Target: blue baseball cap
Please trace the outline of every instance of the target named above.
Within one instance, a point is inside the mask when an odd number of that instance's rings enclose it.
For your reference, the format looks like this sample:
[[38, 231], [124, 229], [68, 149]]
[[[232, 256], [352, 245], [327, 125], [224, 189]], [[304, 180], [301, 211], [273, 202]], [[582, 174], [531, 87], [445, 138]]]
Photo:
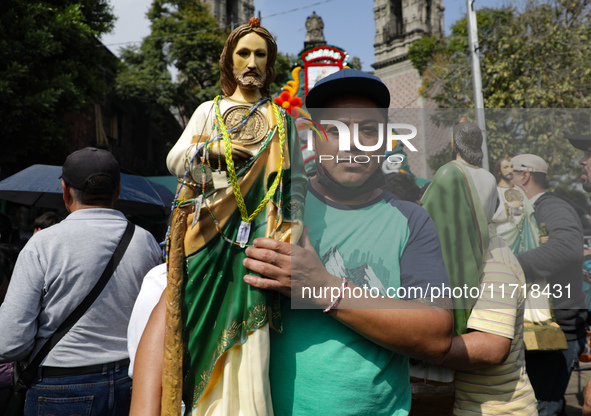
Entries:
[[307, 108], [321, 108], [325, 106], [326, 102], [336, 97], [350, 94], [363, 96], [372, 100], [381, 108], [388, 108], [390, 104], [390, 94], [386, 85], [377, 77], [362, 71], [349, 68], [345, 68], [327, 76], [318, 81], [305, 97], [305, 103]]

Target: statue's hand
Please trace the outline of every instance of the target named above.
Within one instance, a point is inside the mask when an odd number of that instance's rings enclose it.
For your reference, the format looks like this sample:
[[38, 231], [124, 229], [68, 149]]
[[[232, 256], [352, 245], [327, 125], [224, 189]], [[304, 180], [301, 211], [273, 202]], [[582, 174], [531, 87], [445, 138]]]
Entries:
[[[221, 170], [227, 171], [227, 167], [225, 153], [225, 148], [223, 143], [216, 142], [212, 145], [207, 147], [208, 163], [213, 170], [218, 170], [221, 163]], [[189, 174], [192, 181], [199, 184], [202, 182], [202, 166], [201, 168], [202, 159], [205, 153], [204, 149], [202, 146], [198, 153], [198, 156], [194, 158], [189, 170]], [[237, 144], [232, 144], [232, 159], [236, 167], [242, 165], [254, 155], [249, 149]], [[187, 168], [189, 162], [193, 156], [196, 148], [198, 148], [209, 139], [209, 136], [200, 136], [194, 135], [192, 143], [198, 147], [191, 147], [186, 157], [186, 161], [185, 168]], [[206, 171], [206, 181], [211, 181], [211, 173]]]
[[284, 241], [291, 242], [291, 244], [298, 244], [299, 241], [302, 234], [303, 228], [303, 223], [299, 220], [295, 220], [291, 222], [291, 224], [290, 228], [288, 231], [289, 235], [289, 239], [283, 239], [283, 234], [281, 240]]
[[[218, 159], [221, 163], [221, 170], [227, 170], [226, 160], [225, 153], [225, 147], [224, 143], [214, 143], [214, 145], [208, 148], [209, 162], [210, 166], [214, 169], [218, 169]], [[240, 165], [253, 156], [252, 152], [246, 148], [236, 144], [232, 144], [232, 159], [235, 165]]]

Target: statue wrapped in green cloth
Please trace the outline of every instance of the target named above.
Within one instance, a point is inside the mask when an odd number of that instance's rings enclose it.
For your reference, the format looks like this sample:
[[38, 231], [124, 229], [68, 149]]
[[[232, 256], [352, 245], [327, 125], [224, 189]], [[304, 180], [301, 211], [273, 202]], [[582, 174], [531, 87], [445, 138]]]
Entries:
[[[167, 308], [162, 413], [178, 415], [180, 411], [179, 389], [182, 382], [182, 399], [192, 415], [269, 415], [273, 413], [268, 379], [269, 325], [280, 330], [280, 317], [273, 311], [271, 295], [248, 286], [241, 278], [248, 273], [243, 264], [245, 248], [257, 237], [270, 237], [295, 244], [300, 236], [303, 205], [307, 184], [297, 133], [292, 118], [269, 98], [269, 86], [275, 77], [276, 44], [271, 34], [253, 17], [249, 23], [238, 27], [229, 36], [220, 59], [222, 95], [199, 106], [167, 158], [167, 166], [180, 180], [180, 189], [172, 226], [180, 222], [181, 232], [171, 236], [168, 286], [167, 291], [176, 285], [179, 289], [167, 296]], [[182, 285], [170, 281], [178, 274], [182, 279]]]
[[[451, 286], [473, 288], [479, 286], [484, 265], [483, 260], [488, 250], [489, 238], [488, 225], [495, 211], [497, 201], [496, 182], [494, 176], [480, 167], [483, 156], [481, 148], [483, 137], [479, 127], [475, 124], [463, 121], [454, 126], [452, 140], [452, 161], [442, 166], [437, 172], [422, 199], [421, 204], [431, 216], [436, 226], [441, 242], [444, 260], [450, 277]], [[466, 332], [466, 323], [476, 299], [469, 296], [454, 296], [454, 335], [460, 335]]]
[[[479, 126], [462, 120], [453, 128], [451, 141], [452, 149], [452, 160], [439, 168], [420, 202], [432, 218], [437, 230], [441, 244], [443, 257], [452, 288], [457, 290], [453, 295], [454, 337], [460, 336], [468, 332], [468, 320], [476, 300], [473, 296], [474, 290], [479, 288], [483, 274], [490, 241], [489, 223], [495, 211], [497, 199], [496, 182], [492, 174], [480, 167], [483, 156], [482, 150], [483, 136]], [[413, 394], [413, 406], [417, 409], [422, 409], [427, 414], [450, 415], [454, 414], [454, 371], [448, 368], [420, 362], [411, 364], [410, 374], [415, 390], [422, 393]], [[442, 398], [433, 406], [429, 398], [433, 393]]]
[[[493, 217], [492, 221], [497, 233], [511, 249], [514, 254], [534, 249], [548, 240], [548, 236], [542, 236], [534, 215], [534, 208], [525, 193], [520, 187], [513, 184], [514, 172], [513, 162], [510, 158], [506, 157], [496, 162], [493, 172], [497, 181], [497, 188], [499, 199], [499, 206]], [[552, 305], [547, 297], [537, 297], [527, 296], [525, 307], [525, 323], [526, 331], [532, 329], [543, 331], [546, 325], [550, 325], [558, 330], [559, 326], [551, 314]], [[534, 282], [528, 281], [528, 288]], [[524, 337], [527, 341], [529, 337]]]

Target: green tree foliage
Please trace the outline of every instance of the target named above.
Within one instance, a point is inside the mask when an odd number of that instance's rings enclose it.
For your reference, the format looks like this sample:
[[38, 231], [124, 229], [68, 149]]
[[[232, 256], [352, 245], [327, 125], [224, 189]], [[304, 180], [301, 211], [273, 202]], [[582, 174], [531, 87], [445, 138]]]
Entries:
[[293, 68], [299, 65], [299, 60], [298, 56], [294, 55], [285, 54], [278, 52], [275, 65], [276, 73], [276, 77], [274, 81], [270, 86], [270, 92], [271, 96], [278, 95], [282, 91], [282, 87], [286, 85], [287, 81], [291, 80], [291, 72]]
[[85, 102], [102, 99], [105, 89], [105, 71], [115, 65], [116, 59], [102, 48], [95, 37], [112, 29], [114, 18], [107, 0], [70, 0], [52, 1], [30, 0], [3, 0], [0, 9], [0, 136], [2, 143], [0, 158], [1, 176], [5, 177], [34, 163], [46, 163], [61, 164], [70, 150], [67, 135], [69, 127], [65, 120], [65, 115], [80, 109]]
[[[220, 30], [216, 19], [211, 15], [207, 6], [199, 0], [154, 0], [148, 13], [148, 17], [151, 22], [151, 34], [144, 39], [140, 47], [125, 48], [120, 55], [126, 67], [117, 76], [117, 91], [122, 97], [139, 99], [147, 103], [154, 117], [172, 110], [179, 115], [183, 123], [187, 122], [198, 105], [220, 93], [218, 62], [227, 34]], [[173, 67], [176, 79], [170, 74]]]
[[362, 68], [362, 63], [359, 57], [355, 56], [350, 60], [349, 65], [349, 67], [354, 69], [361, 70]]
[[[208, 6], [199, 0], [154, 0], [148, 13], [148, 17], [151, 22], [151, 34], [143, 40], [141, 46], [124, 48], [120, 54], [125, 67], [119, 72], [117, 79], [117, 92], [121, 97], [138, 99], [146, 103], [152, 116], [156, 118], [167, 112], [172, 111], [179, 116], [181, 124], [185, 125], [197, 107], [203, 102], [211, 99], [222, 92], [219, 86], [219, 61], [228, 33], [219, 29], [218, 22], [210, 13]], [[278, 53], [276, 63], [276, 80], [270, 87], [271, 94], [277, 93], [288, 79], [291, 69], [297, 61], [296, 57]]]
[[452, 160], [452, 153], [451, 142], [441, 150], [432, 156], [428, 158], [427, 162], [430, 168], [435, 172], [442, 166]]
[[408, 55], [413, 65], [419, 72], [422, 75], [431, 62], [434, 56], [437, 54], [445, 52], [442, 44], [439, 38], [431, 36], [424, 36], [424, 37], [413, 43], [409, 49]]
[[[553, 110], [513, 114], [514, 119], [506, 119], [507, 113], [495, 112], [491, 117], [487, 111], [487, 130], [490, 167], [505, 154], [532, 153], [539, 155], [548, 161], [551, 167], [550, 175], [557, 181], [573, 182], [577, 176], [573, 160], [579, 154], [564, 138], [564, 133], [587, 133], [575, 130], [581, 126], [571, 112], [561, 109], [591, 107], [591, 6], [591, 0], [526, 0], [522, 7], [483, 8], [477, 11], [477, 18], [485, 108], [524, 109], [536, 108]], [[411, 47], [409, 55], [414, 65], [423, 75], [422, 94], [435, 100], [441, 108], [473, 108], [472, 79], [466, 17], [452, 25], [450, 35], [443, 39], [425, 38]], [[564, 117], [558, 123], [556, 117]]]

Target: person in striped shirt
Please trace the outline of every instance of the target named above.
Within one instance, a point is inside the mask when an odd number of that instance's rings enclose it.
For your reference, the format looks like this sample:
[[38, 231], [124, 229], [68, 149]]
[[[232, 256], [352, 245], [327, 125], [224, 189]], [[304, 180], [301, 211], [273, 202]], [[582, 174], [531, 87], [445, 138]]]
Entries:
[[524, 294], [525, 277], [517, 259], [506, 244], [489, 228], [491, 235], [488, 251], [485, 257], [484, 270], [479, 289], [479, 298], [476, 302], [468, 319], [466, 333], [452, 338], [452, 346], [442, 365], [456, 370], [454, 380], [455, 392], [454, 415], [458, 416], [479, 414], [486, 415], [538, 415], [536, 398], [525, 369], [524, 344], [523, 340]]

